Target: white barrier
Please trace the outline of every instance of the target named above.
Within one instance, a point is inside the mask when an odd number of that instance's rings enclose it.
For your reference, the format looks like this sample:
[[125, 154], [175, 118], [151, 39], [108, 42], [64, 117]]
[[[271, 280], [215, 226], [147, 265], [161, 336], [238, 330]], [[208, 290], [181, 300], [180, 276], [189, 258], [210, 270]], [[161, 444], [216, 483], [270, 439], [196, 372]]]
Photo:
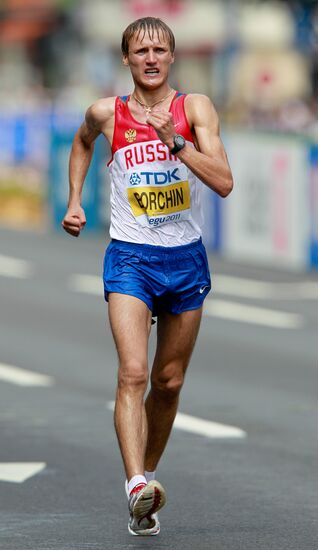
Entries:
[[233, 173], [235, 184], [232, 194], [222, 202], [221, 225], [221, 253], [229, 258], [243, 260], [296, 269], [307, 269], [309, 261], [308, 251], [310, 236], [310, 176], [309, 145], [303, 140], [293, 137], [254, 133], [228, 133], [226, 137], [226, 148]]

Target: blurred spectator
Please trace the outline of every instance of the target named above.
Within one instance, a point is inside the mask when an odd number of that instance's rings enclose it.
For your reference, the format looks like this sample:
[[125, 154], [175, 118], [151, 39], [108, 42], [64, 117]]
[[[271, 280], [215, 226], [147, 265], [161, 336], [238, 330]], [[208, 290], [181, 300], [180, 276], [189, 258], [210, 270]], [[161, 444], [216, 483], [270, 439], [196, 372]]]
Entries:
[[120, 90], [131, 90], [130, 77], [121, 65], [120, 34], [131, 19], [148, 14], [161, 16], [177, 31], [178, 51], [172, 75], [177, 88], [191, 90], [192, 83], [203, 93], [210, 95], [227, 125], [315, 134], [318, 130], [317, 120], [318, 63], [318, 9], [316, 2], [286, 1], [249, 2], [232, 0], [196, 0], [92, 0], [88, 3], [84, 0], [2, 0], [0, 11], [0, 143], [0, 163], [5, 166], [18, 164], [39, 169], [45, 182], [49, 155], [51, 127], [55, 124], [64, 124], [68, 128], [75, 127], [89, 104], [99, 97], [115, 94]]

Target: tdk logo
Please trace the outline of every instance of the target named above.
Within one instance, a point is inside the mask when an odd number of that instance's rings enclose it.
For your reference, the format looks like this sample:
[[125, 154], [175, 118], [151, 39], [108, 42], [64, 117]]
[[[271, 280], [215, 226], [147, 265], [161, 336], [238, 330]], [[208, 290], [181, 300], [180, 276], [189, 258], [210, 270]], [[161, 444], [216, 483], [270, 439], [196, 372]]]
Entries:
[[138, 174], [134, 172], [130, 176], [129, 180], [130, 184], [134, 186], [142, 184], [151, 185], [163, 185], [169, 183], [180, 181], [178, 174], [179, 169], [175, 167], [175, 169], [171, 171], [169, 170], [165, 172], [141, 172]]
[[141, 179], [139, 175], [136, 173], [132, 173], [129, 179], [130, 185], [139, 185], [141, 183]]

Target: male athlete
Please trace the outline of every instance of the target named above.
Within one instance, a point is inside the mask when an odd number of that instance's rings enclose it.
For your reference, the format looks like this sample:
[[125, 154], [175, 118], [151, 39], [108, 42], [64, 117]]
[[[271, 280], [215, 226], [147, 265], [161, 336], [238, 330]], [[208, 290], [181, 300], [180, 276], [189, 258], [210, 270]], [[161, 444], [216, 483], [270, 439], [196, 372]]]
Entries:
[[[210, 289], [210, 278], [206, 253], [201, 240], [201, 191], [204, 184], [224, 198], [229, 194], [233, 185], [232, 176], [219, 134], [218, 116], [208, 97], [198, 94], [183, 94], [171, 88], [168, 81], [169, 70], [174, 60], [175, 39], [170, 28], [160, 19], [149, 17], [132, 22], [122, 36], [123, 63], [131, 72], [135, 88], [129, 96], [99, 99], [87, 111], [85, 120], [75, 136], [70, 158], [70, 191], [68, 209], [62, 224], [65, 231], [78, 237], [86, 222], [81, 203], [82, 186], [92, 157], [95, 139], [102, 133], [112, 146], [112, 158], [109, 164], [111, 184], [111, 242], [106, 251], [104, 265], [104, 286], [111, 327], [119, 358], [118, 381], [114, 421], [127, 479], [126, 488], [130, 516], [127, 530], [134, 535], [157, 535], [160, 529], [157, 512], [165, 503], [165, 490], [155, 478], [155, 471], [168, 439], [177, 410], [180, 392], [199, 329], [203, 302]], [[145, 400], [149, 376], [148, 365], [148, 342], [153, 315], [157, 317], [157, 347], [151, 371], [151, 389]]]

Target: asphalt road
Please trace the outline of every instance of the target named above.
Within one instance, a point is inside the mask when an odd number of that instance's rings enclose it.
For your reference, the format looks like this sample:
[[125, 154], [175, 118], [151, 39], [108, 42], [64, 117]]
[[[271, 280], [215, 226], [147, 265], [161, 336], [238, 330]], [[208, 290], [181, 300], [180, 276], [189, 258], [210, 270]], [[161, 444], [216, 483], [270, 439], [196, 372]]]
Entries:
[[[0, 522], [0, 547], [4, 550], [111, 550], [153, 548], [157, 549], [244, 550], [316, 550], [318, 545], [318, 468], [317, 464], [318, 386], [318, 277], [241, 265], [210, 258], [215, 291], [209, 302], [182, 396], [180, 411], [195, 418], [240, 428], [246, 437], [216, 437], [175, 429], [158, 472], [158, 478], [167, 489], [168, 503], [160, 514], [162, 530], [159, 536], [150, 538], [131, 537], [127, 531], [127, 504], [123, 487], [124, 475], [117, 446], [109, 404], [114, 398], [117, 362], [102, 294], [97, 291], [105, 244], [103, 237], [74, 239], [67, 235], [26, 233], [0, 229]], [[42, 463], [38, 472], [22, 481], [4, 479], [10, 463]], [[48, 376], [42, 385], [21, 385], [21, 373], [12, 367]], [[81, 289], [73, 276], [85, 275]], [[12, 466], [11, 475], [15, 476], [21, 465]]]

